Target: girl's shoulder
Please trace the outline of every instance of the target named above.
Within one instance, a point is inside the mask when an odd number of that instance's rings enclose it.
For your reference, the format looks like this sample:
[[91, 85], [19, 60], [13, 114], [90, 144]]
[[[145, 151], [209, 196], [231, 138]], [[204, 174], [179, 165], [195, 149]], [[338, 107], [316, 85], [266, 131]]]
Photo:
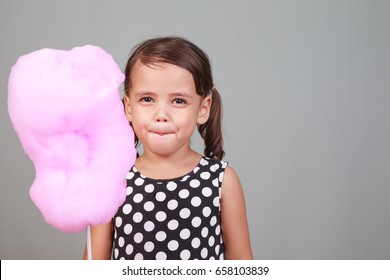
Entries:
[[230, 166], [226, 166], [223, 177], [222, 182], [222, 187], [223, 197], [228, 200], [232, 199], [234, 200], [238, 197], [244, 196], [243, 195], [243, 188], [239, 177], [235, 170]]

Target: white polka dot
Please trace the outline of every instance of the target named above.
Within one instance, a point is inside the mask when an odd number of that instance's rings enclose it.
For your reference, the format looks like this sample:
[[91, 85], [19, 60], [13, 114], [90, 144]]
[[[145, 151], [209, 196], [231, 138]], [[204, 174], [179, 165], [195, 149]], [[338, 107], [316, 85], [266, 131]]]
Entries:
[[154, 246], [155, 247], [153, 242], [149, 241], [145, 243], [144, 248], [146, 252], [150, 252], [154, 250]]
[[142, 213], [138, 212], [134, 214], [133, 217], [133, 221], [137, 223], [141, 222], [143, 218], [143, 217]]
[[156, 220], [160, 222], [164, 221], [167, 217], [167, 214], [165, 212], [161, 211], [159, 211], [158, 213], [157, 211], [155, 218], [156, 216]]
[[168, 222], [168, 225], [167, 225], [170, 230], [174, 230], [178, 228], [179, 224], [177, 220], [172, 220]]
[[213, 200], [213, 204], [215, 207], [219, 207], [220, 203], [220, 198], [219, 197], [215, 197]]
[[202, 172], [200, 175], [201, 178], [205, 180], [209, 179], [211, 175], [209, 172]]
[[152, 193], [154, 190], [154, 185], [150, 184], [149, 184], [145, 186], [145, 192], [150, 193]]
[[208, 242], [209, 246], [212, 247], [214, 245], [215, 241], [215, 240], [214, 236], [210, 236]]
[[174, 182], [169, 182], [167, 185], [167, 189], [170, 191], [172, 191], [176, 189], [177, 188], [177, 184]]
[[175, 200], [173, 199], [169, 201], [167, 205], [168, 209], [173, 210], [177, 208], [178, 204], [179, 203]]
[[115, 222], [116, 227], [120, 227], [122, 224], [122, 218], [120, 217], [116, 217]]
[[202, 192], [203, 196], [208, 197], [210, 197], [212, 193], [212, 190], [208, 187], [206, 187], [202, 189]]
[[200, 165], [204, 166], [208, 165], [208, 161], [203, 158], [200, 160]]
[[155, 206], [153, 202], [149, 201], [148, 201], [144, 204], [144, 208], [146, 212], [147, 211], [149, 212], [153, 210]]
[[131, 233], [133, 228], [131, 224], [126, 224], [124, 227], [124, 233], [128, 235], [129, 234]]
[[217, 223], [217, 219], [216, 216], [213, 216], [210, 221], [210, 225], [213, 226]]
[[156, 260], [166, 260], [167, 258], [167, 257], [166, 253], [162, 252], [158, 252], [156, 255]]
[[183, 208], [179, 213], [180, 217], [184, 219], [188, 218], [190, 215], [190, 210], [187, 208]]
[[223, 180], [224, 172], [221, 172], [219, 175], [219, 182], [222, 182]]
[[143, 260], [143, 255], [141, 253], [137, 253], [134, 258], [134, 260]]
[[214, 172], [219, 169], [219, 165], [217, 164], [215, 164], [211, 166], [210, 169], [213, 173]]
[[126, 195], [130, 195], [133, 191], [133, 188], [131, 187], [127, 187], [126, 190]]
[[116, 248], [114, 251], [114, 259], [117, 259], [119, 255], [119, 250]]
[[212, 182], [213, 186], [218, 187], [219, 185], [219, 183], [218, 178], [215, 178]]
[[132, 245], [130, 244], [129, 243], [126, 247], [126, 254], [129, 255], [133, 253], [133, 249], [134, 249]]
[[201, 251], [201, 257], [205, 259], [207, 257], [208, 253], [208, 249], [207, 248], [203, 248]]
[[216, 245], [215, 250], [216, 254], [218, 255], [219, 254], [220, 246], [221, 245]]
[[168, 249], [172, 251], [174, 251], [178, 249], [179, 245], [179, 244], [176, 240], [173, 240], [169, 241], [168, 245]]
[[125, 242], [125, 239], [122, 237], [121, 236], [118, 240], [118, 245], [119, 247], [123, 247]]
[[195, 174], [199, 171], [200, 168], [197, 166], [193, 171], [194, 175]]
[[133, 201], [136, 203], [138, 203], [142, 201], [143, 199], [143, 195], [141, 194], [136, 194], [135, 196], [134, 194]]
[[165, 193], [161, 192], [157, 192], [159, 193], [156, 193], [156, 200], [160, 202], [164, 201], [166, 198], [166, 197]]
[[146, 221], [148, 222], [145, 222], [144, 227], [145, 231], [149, 232], [153, 230], [155, 227], [154, 223], [150, 221]]
[[181, 239], [185, 240], [189, 238], [191, 233], [190, 234], [190, 230], [186, 228], [180, 231], [180, 235]]
[[200, 246], [200, 239], [198, 238], [194, 238], [191, 242], [191, 246], [196, 249], [197, 248]]
[[189, 195], [189, 191], [186, 189], [182, 189], [179, 193], [179, 197], [183, 199], [187, 198]]
[[200, 183], [200, 181], [196, 179], [194, 179], [190, 181], [190, 185], [192, 188], [196, 188], [199, 187]]
[[223, 252], [220, 256], [219, 260], [224, 260], [224, 254]]
[[164, 231], [160, 231], [156, 233], [156, 240], [160, 241], [164, 241], [166, 239], [167, 235]]
[[220, 225], [217, 225], [216, 230], [215, 228], [215, 233], [217, 236], [220, 235], [221, 230]]
[[134, 177], [134, 173], [133, 172], [129, 172], [126, 176], [126, 179], [132, 179]]
[[208, 235], [209, 231], [207, 227], [204, 227], [201, 232], [202, 237], [206, 238]]
[[180, 258], [183, 260], [187, 260], [189, 259], [191, 255], [190, 251], [186, 249], [187, 250], [183, 250], [180, 254]]
[[191, 203], [194, 207], [198, 207], [201, 203], [201, 199], [198, 197], [196, 196], [191, 199]]
[[134, 185], [140, 186], [144, 183], [144, 179], [140, 178], [137, 178], [134, 183], [136, 184]]
[[210, 216], [211, 212], [211, 211], [210, 207], [206, 206], [207, 207], [204, 207], [202, 212], [205, 217], [206, 217]]
[[134, 240], [137, 244], [138, 243], [142, 242], [143, 238], [143, 237], [142, 233], [136, 233], [134, 236]]
[[199, 217], [194, 217], [191, 222], [192, 226], [196, 228], [200, 226], [201, 224], [201, 218]]
[[129, 204], [125, 204], [123, 207], [123, 214], [127, 215], [128, 214], [132, 211], [132, 206]]
[[183, 182], [187, 180], [187, 179], [191, 177], [188, 175], [184, 176], [181, 180], [181, 182]]

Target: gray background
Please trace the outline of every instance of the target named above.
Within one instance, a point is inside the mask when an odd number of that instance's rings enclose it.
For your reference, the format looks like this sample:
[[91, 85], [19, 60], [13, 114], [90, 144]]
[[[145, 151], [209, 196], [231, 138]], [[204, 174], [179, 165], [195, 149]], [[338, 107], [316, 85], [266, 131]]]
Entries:
[[[7, 109], [7, 79], [11, 67], [19, 56], [44, 47], [67, 49], [86, 44], [98, 45], [109, 51], [123, 69], [132, 46], [147, 38], [164, 35], [179, 35], [187, 37], [206, 51], [212, 59], [216, 84], [224, 99], [224, 127], [226, 139], [226, 158], [240, 175], [245, 191], [253, 251], [256, 259], [390, 259], [390, 1], [333, 0], [325, 1], [258, 1], [184, 1], [176, 0], [154, 1], [42, 1], [0, 0], [0, 123], [1, 127], [0, 210], [0, 259], [79, 259], [82, 255], [86, 234], [63, 234], [45, 223], [41, 215], [28, 196], [28, 190], [34, 178], [34, 167], [23, 151], [9, 120]], [[199, 139], [195, 137], [194, 144], [199, 149]]]

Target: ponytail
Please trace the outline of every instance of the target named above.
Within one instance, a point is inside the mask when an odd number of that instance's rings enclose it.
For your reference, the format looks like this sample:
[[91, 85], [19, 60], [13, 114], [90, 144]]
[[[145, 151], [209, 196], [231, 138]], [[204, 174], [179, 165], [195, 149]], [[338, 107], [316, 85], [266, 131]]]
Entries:
[[212, 102], [210, 110], [210, 114], [207, 122], [203, 124], [198, 126], [198, 130], [200, 134], [204, 141], [205, 146], [204, 153], [206, 157], [222, 160], [225, 153], [223, 149], [222, 121], [222, 101], [219, 92], [214, 86], [211, 91], [212, 97]]

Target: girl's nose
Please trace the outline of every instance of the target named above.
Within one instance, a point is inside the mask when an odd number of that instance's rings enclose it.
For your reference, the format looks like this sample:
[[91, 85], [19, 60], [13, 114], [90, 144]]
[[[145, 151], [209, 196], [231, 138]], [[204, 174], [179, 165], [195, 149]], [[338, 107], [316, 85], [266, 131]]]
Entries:
[[166, 117], [163, 117], [157, 116], [156, 121], [159, 122], [167, 122], [168, 121]]
[[165, 106], [162, 106], [162, 105], [158, 107], [158, 111], [156, 112], [155, 121], [158, 122], [167, 122], [168, 120], [167, 114], [167, 110], [166, 110]]

